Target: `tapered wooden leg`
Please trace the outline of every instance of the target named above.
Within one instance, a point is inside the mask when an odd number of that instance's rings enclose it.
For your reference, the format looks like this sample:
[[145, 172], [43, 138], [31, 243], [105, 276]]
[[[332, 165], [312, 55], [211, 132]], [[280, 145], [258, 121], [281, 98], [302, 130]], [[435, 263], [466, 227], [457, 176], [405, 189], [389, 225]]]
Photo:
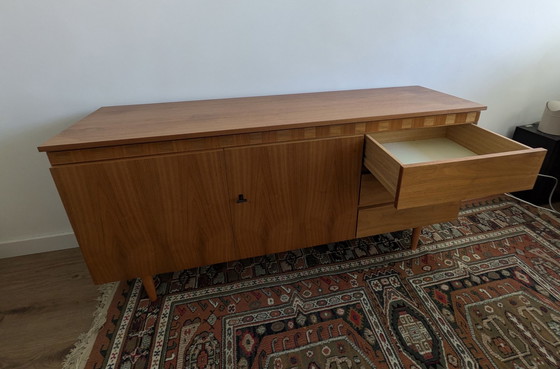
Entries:
[[420, 235], [422, 228], [423, 227], [414, 227], [412, 231], [411, 248], [412, 250], [416, 250], [418, 245]]
[[143, 284], [144, 288], [145, 289], [150, 300], [151, 301], [153, 302], [157, 300], [157, 297], [156, 290], [153, 278], [151, 275], [147, 275], [149, 276], [143, 276], [142, 279]]

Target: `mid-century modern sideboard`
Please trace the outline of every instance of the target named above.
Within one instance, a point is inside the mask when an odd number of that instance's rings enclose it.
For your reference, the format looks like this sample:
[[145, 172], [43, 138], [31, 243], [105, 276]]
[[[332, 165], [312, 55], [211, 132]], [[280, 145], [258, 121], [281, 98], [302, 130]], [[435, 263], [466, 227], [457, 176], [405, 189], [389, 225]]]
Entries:
[[475, 125], [485, 106], [418, 86], [401, 87], [107, 107], [100, 108], [40, 146], [38, 150], [47, 152], [52, 167], [51, 172], [88, 267], [95, 284], [142, 276], [150, 300], [157, 298], [152, 276], [159, 273], [317, 245], [414, 227], [413, 247], [417, 244], [419, 227], [456, 218], [462, 200], [499, 193], [532, 188], [546, 151], [525, 146]]

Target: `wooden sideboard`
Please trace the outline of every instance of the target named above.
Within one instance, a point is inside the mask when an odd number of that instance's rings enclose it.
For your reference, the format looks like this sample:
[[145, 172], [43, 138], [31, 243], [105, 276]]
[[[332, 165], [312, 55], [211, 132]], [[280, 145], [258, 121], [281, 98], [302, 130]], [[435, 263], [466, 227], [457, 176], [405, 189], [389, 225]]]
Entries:
[[[142, 277], [150, 299], [157, 299], [152, 278], [154, 274], [322, 244], [414, 227], [417, 243], [418, 227], [456, 218], [461, 200], [503, 192], [532, 188], [545, 154], [544, 149], [533, 149], [475, 126], [484, 106], [420, 86], [387, 88], [108, 107], [99, 109], [43, 144], [38, 150], [47, 152], [52, 167], [51, 172], [94, 282], [99, 283]], [[425, 140], [445, 140], [473, 152], [463, 157], [439, 157], [416, 163], [406, 163], [389, 149], [389, 143], [416, 143]]]

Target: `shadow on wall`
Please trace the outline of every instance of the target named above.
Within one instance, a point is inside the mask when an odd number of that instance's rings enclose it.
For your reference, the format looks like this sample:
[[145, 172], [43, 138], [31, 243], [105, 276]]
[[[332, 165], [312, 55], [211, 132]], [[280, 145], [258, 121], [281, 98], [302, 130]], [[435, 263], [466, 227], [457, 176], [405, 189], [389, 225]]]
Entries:
[[3, 131], [0, 135], [0, 165], [2, 176], [0, 184], [0, 244], [12, 241], [17, 241], [47, 234], [68, 233], [71, 229], [49, 172], [49, 164], [46, 154], [38, 152], [37, 147], [48, 139], [84, 116], [83, 114], [75, 114], [43, 124], [3, 124]]

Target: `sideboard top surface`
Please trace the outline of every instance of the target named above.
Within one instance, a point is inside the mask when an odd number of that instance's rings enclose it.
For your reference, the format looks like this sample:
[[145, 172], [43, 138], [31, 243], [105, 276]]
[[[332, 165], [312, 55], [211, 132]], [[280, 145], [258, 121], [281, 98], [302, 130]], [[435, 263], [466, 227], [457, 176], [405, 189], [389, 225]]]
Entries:
[[102, 107], [71, 126], [39, 147], [40, 151], [59, 151], [190, 138], [194, 138], [285, 129], [381, 120], [409, 118], [432, 115], [460, 113], [485, 110], [486, 106], [419, 86], [368, 89], [222, 99], [120, 106]]

